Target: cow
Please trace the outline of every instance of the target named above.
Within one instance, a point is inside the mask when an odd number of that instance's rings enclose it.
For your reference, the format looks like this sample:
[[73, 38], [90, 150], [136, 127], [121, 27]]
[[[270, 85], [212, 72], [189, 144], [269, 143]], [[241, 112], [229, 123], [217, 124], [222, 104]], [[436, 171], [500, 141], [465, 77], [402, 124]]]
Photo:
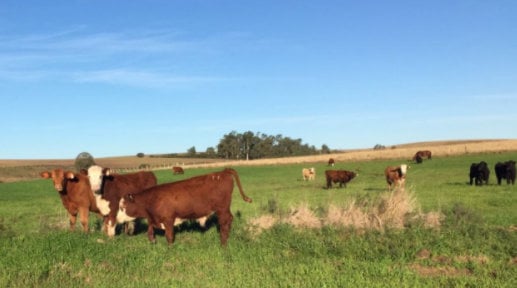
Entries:
[[416, 154], [413, 159], [417, 164], [421, 164], [423, 161], [423, 159], [420, 155]]
[[86, 175], [69, 171], [65, 171], [61, 168], [50, 171], [45, 171], [40, 173], [40, 176], [45, 179], [50, 179], [53, 181], [54, 187], [58, 192], [64, 207], [68, 212], [69, 216], [70, 230], [74, 230], [78, 213], [80, 216], [80, 222], [84, 232], [88, 232], [89, 230], [88, 222], [89, 212], [100, 213], [93, 194], [90, 187], [90, 184]]
[[154, 228], [164, 229], [166, 238], [170, 246], [174, 241], [174, 226], [177, 219], [195, 219], [207, 216], [213, 213], [217, 214], [221, 246], [226, 246], [233, 218], [230, 208], [234, 183], [234, 179], [244, 201], [251, 203], [252, 199], [244, 194], [237, 171], [228, 167], [221, 171], [198, 176], [183, 180], [159, 185], [137, 194], [128, 194], [121, 199], [116, 221], [121, 222], [137, 218], [146, 218], [148, 223], [148, 238], [151, 243], [156, 243], [154, 232]]
[[328, 166], [332, 166], [332, 168], [335, 164], [335, 160], [333, 158], [329, 158], [328, 162]]
[[326, 179], [326, 188], [328, 189], [332, 188], [332, 182], [337, 183], [339, 183], [339, 187], [343, 187], [343, 185], [346, 189], [346, 183], [347, 183], [357, 176], [359, 175], [355, 173], [355, 172], [343, 170], [327, 170], [325, 171]]
[[183, 168], [178, 166], [175, 166], [172, 168], [173, 172], [174, 175], [179, 174], [184, 174], [184, 172]]
[[[430, 159], [432, 159], [432, 152], [428, 150], [421, 150], [416, 152], [413, 158], [413, 161], [418, 162], [416, 163], [421, 163], [421, 160], [425, 158]], [[419, 162], [418, 158], [420, 157], [420, 162]]]
[[303, 168], [302, 171], [302, 176], [304, 181], [311, 180], [315, 180], [315, 168], [311, 167], [312, 168]]
[[506, 178], [508, 186], [510, 183], [514, 186], [516, 175], [516, 162], [512, 160], [503, 163], [499, 162], [495, 165], [495, 171], [498, 183], [498, 185], [501, 185], [501, 180]]
[[471, 164], [469, 176], [470, 180], [470, 186], [471, 184], [472, 186], [475, 181], [475, 185], [479, 185], [479, 186], [483, 185], [483, 182], [488, 185], [489, 176], [490, 172], [487, 164], [484, 160], [479, 163], [473, 163]]
[[[112, 173], [109, 168], [103, 168], [97, 165], [89, 167], [87, 174], [91, 185], [91, 189], [94, 193], [97, 204], [101, 213], [104, 217], [104, 222], [107, 234], [111, 238], [115, 237], [116, 217], [119, 206], [120, 199], [125, 195], [129, 193], [135, 194], [141, 192], [146, 189], [157, 185], [157, 180], [154, 174], [149, 171], [140, 171], [135, 173], [125, 174], [120, 174]], [[133, 234], [134, 222], [125, 226], [126, 233]]]
[[385, 173], [386, 181], [388, 185], [388, 190], [391, 191], [392, 187], [393, 186], [397, 187], [395, 186], [403, 187], [405, 184], [406, 177], [409, 166], [406, 164], [402, 164], [398, 166], [389, 166], [385, 168]]

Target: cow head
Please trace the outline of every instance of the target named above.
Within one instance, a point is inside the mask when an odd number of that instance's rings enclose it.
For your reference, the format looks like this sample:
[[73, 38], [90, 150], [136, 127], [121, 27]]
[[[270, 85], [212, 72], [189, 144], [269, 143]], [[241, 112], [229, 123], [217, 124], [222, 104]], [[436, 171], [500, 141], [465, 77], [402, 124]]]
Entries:
[[407, 171], [407, 169], [411, 168], [406, 164], [401, 164], [400, 167], [400, 169], [402, 176], [406, 175]]
[[87, 170], [87, 174], [90, 182], [91, 188], [94, 193], [100, 193], [101, 188], [105, 177], [110, 175], [110, 169], [108, 168], [103, 168], [97, 165], [93, 165]]
[[76, 178], [73, 172], [69, 171], [66, 171], [66, 172], [61, 169], [54, 169], [56, 170], [49, 171], [45, 171], [40, 173], [40, 176], [45, 179], [52, 179], [54, 186], [54, 188], [59, 192], [63, 192], [61, 191], [65, 190], [67, 180], [73, 180]]

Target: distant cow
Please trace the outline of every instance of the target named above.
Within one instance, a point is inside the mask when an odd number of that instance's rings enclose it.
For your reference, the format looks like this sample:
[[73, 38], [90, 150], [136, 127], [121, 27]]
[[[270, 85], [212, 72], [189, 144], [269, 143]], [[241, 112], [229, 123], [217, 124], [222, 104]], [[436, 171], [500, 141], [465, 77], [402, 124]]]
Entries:
[[96, 201], [92, 192], [90, 186], [87, 176], [79, 173], [74, 173], [70, 171], [65, 172], [61, 169], [56, 169], [52, 171], [45, 171], [40, 173], [41, 178], [52, 179], [55, 188], [58, 192], [63, 205], [69, 214], [70, 230], [74, 230], [78, 214], [80, 214], [80, 220], [84, 233], [89, 231], [88, 223], [89, 211], [101, 214], [96, 205]]
[[174, 242], [174, 231], [173, 227], [177, 219], [195, 219], [207, 216], [215, 212], [217, 216], [219, 226], [221, 246], [226, 246], [233, 218], [230, 208], [234, 183], [234, 179], [244, 201], [252, 203], [251, 199], [244, 194], [237, 172], [233, 169], [228, 168], [221, 171], [194, 177], [184, 180], [159, 185], [137, 194], [127, 194], [120, 202], [120, 207], [117, 217], [119, 222], [137, 218], [146, 218], [149, 224], [148, 237], [151, 242], [155, 244], [154, 228], [164, 229], [166, 238], [169, 245]]
[[421, 164], [423, 161], [423, 159], [420, 155], [416, 154], [413, 159], [417, 164]]
[[328, 162], [328, 166], [332, 166], [332, 168], [335, 164], [335, 160], [333, 158], [329, 158]]
[[333, 188], [332, 187], [332, 182], [335, 183], [339, 183], [339, 187], [346, 187], [346, 184], [358, 175], [355, 172], [343, 170], [327, 170], [325, 171], [326, 179], [326, 185], [327, 189]]
[[499, 162], [495, 165], [495, 171], [497, 179], [499, 185], [501, 185], [501, 180], [506, 178], [508, 186], [510, 183], [514, 186], [516, 175], [516, 162], [512, 160], [503, 163]]
[[398, 166], [389, 166], [385, 168], [385, 173], [386, 181], [388, 185], [388, 190], [391, 190], [393, 186], [397, 187], [395, 186], [403, 187], [405, 184], [406, 177], [409, 166], [406, 164], [402, 164]]
[[479, 162], [481, 163], [472, 163], [470, 169], [469, 178], [470, 176], [470, 186], [471, 184], [472, 186], [475, 181], [475, 185], [483, 185], [483, 182], [488, 185], [489, 176], [490, 172], [487, 163], [483, 161]]
[[[428, 150], [421, 150], [416, 152], [413, 158], [413, 161], [417, 162], [417, 163], [421, 163], [423, 158], [431, 159], [432, 157], [432, 152]], [[420, 158], [420, 162], [419, 162], [419, 158]]]
[[173, 172], [174, 175], [179, 174], [184, 174], [184, 170], [183, 168], [178, 166], [175, 166], [172, 168]]
[[316, 172], [315, 173], [315, 168], [311, 167], [312, 168], [303, 168], [302, 171], [303, 180], [305, 181], [310, 180], [315, 180], [315, 176]]
[[[111, 237], [115, 236], [116, 217], [119, 207], [119, 202], [123, 196], [130, 193], [135, 194], [141, 192], [146, 189], [157, 185], [157, 180], [154, 174], [149, 171], [143, 171], [127, 174], [116, 174], [111, 172], [109, 168], [105, 168], [95, 165], [89, 168], [87, 173], [91, 184], [91, 188], [95, 195], [95, 198], [100, 211], [105, 218], [104, 220], [108, 236]], [[128, 229], [129, 226], [126, 226], [126, 233], [132, 234], [132, 229]]]

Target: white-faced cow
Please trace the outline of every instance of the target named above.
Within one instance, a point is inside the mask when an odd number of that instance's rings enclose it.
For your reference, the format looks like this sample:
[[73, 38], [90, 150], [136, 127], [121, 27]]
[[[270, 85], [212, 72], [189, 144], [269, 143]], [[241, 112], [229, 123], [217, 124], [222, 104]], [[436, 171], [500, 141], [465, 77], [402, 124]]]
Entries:
[[[105, 168], [95, 165], [89, 168], [87, 173], [91, 184], [91, 188], [94, 193], [100, 211], [105, 218], [104, 221], [107, 231], [108, 237], [113, 237], [115, 234], [117, 212], [119, 208], [119, 203], [123, 196], [130, 193], [135, 194], [152, 187], [157, 184], [157, 180], [154, 174], [149, 171], [143, 171], [127, 174], [120, 174], [112, 173], [109, 168]], [[132, 230], [130, 227], [135, 223], [130, 223], [126, 227], [126, 233], [132, 234]]]
[[389, 166], [385, 168], [385, 173], [386, 181], [388, 185], [389, 192], [392, 188], [392, 186], [396, 186], [403, 187], [405, 183], [407, 172], [407, 171], [409, 167], [407, 164], [402, 164], [398, 166]]
[[312, 168], [303, 168], [302, 171], [302, 176], [304, 181], [311, 180], [315, 180], [315, 174], [316, 176], [315, 168], [311, 167]]
[[155, 243], [154, 228], [164, 229], [166, 238], [169, 245], [174, 242], [174, 231], [173, 227], [178, 219], [196, 219], [207, 216], [213, 213], [217, 214], [221, 245], [226, 246], [233, 218], [230, 210], [234, 180], [244, 201], [251, 202], [253, 201], [244, 194], [237, 172], [233, 169], [227, 168], [222, 171], [194, 177], [184, 180], [159, 185], [137, 194], [127, 194], [120, 202], [117, 218], [118, 222], [139, 218], [146, 218], [148, 223], [148, 237], [151, 243]]
[[88, 232], [89, 230], [88, 222], [89, 212], [101, 213], [97, 207], [95, 199], [90, 187], [90, 184], [87, 176], [80, 173], [74, 173], [70, 171], [63, 171], [63, 169], [54, 169], [56, 170], [40, 172], [40, 176], [43, 178], [52, 180], [54, 187], [59, 194], [63, 205], [68, 212], [70, 225], [70, 230], [74, 230], [78, 213], [80, 216], [80, 220], [84, 232]]

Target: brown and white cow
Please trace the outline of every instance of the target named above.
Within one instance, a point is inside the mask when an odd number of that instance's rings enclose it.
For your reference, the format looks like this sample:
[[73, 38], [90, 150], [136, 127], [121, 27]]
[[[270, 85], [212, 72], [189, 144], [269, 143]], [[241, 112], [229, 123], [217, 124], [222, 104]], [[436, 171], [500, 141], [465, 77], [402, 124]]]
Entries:
[[326, 179], [326, 186], [329, 190], [332, 186], [332, 182], [335, 183], [339, 183], [339, 187], [346, 187], [346, 183], [347, 183], [357, 176], [359, 175], [354, 172], [345, 170], [327, 170], [325, 171]]
[[[123, 196], [130, 193], [135, 194], [157, 185], [157, 180], [154, 174], [149, 171], [140, 171], [135, 173], [125, 174], [120, 174], [112, 173], [109, 168], [105, 168], [95, 165], [89, 168], [87, 173], [91, 184], [91, 188], [95, 196], [98, 208], [105, 218], [104, 222], [109, 237], [114, 237], [116, 225], [116, 217], [119, 207], [119, 203]], [[132, 234], [130, 226], [135, 223], [131, 223], [125, 229], [127, 234]]]
[[388, 190], [391, 191], [392, 186], [397, 186], [401, 187], [404, 186], [406, 178], [407, 173], [407, 169], [410, 167], [406, 164], [402, 164], [398, 166], [389, 166], [385, 168], [385, 175], [388, 186]]
[[117, 221], [121, 222], [137, 218], [146, 218], [149, 226], [148, 231], [148, 237], [151, 243], [155, 243], [154, 228], [164, 229], [166, 238], [169, 245], [174, 242], [174, 226], [177, 219], [196, 219], [207, 216], [213, 213], [217, 214], [221, 245], [226, 246], [233, 218], [230, 210], [234, 180], [244, 201], [251, 203], [252, 199], [246, 196], [243, 191], [238, 174], [234, 169], [228, 168], [222, 171], [206, 174], [175, 182], [159, 185], [137, 194], [127, 194], [120, 202], [120, 207], [117, 217]]
[[335, 160], [333, 158], [329, 158], [328, 162], [328, 166], [332, 166], [332, 168], [335, 164]]
[[184, 170], [183, 168], [178, 166], [175, 166], [172, 168], [173, 172], [174, 175], [179, 174], [184, 174]]
[[302, 171], [302, 176], [304, 181], [311, 180], [315, 180], [315, 174], [316, 176], [315, 168], [311, 167], [312, 168], [303, 168]]
[[54, 187], [59, 194], [63, 205], [68, 212], [69, 216], [70, 230], [74, 230], [78, 213], [80, 216], [80, 220], [84, 233], [89, 231], [88, 221], [89, 211], [101, 214], [100, 213], [93, 194], [91, 190], [89, 181], [87, 176], [80, 173], [76, 173], [69, 171], [65, 171], [62, 169], [54, 169], [56, 170], [40, 172], [40, 176], [43, 178], [52, 180]]

